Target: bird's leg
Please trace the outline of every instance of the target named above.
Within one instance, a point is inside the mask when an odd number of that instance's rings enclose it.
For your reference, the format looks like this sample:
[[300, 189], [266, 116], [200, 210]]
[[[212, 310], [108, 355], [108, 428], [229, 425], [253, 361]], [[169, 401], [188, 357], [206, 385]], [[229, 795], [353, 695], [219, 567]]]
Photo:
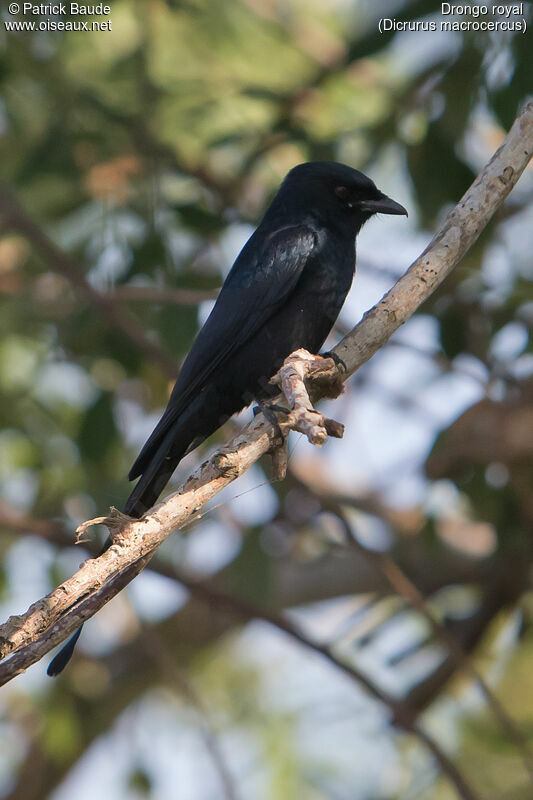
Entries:
[[327, 418], [313, 408], [306, 384], [306, 379], [313, 378], [313, 384], [320, 384], [321, 394], [333, 397], [339, 396], [343, 388], [338, 369], [333, 359], [314, 355], [303, 349], [299, 349], [286, 358], [282, 366], [270, 382], [281, 387], [287, 399], [291, 410], [286, 419], [281, 423], [283, 427], [300, 431], [305, 434], [310, 442], [317, 445], [322, 445], [328, 436], [343, 438], [344, 426], [334, 420]]
[[275, 481], [283, 480], [287, 474], [288, 464], [288, 440], [285, 435], [280, 443], [273, 446], [269, 452], [271, 457], [272, 469], [272, 480]]
[[289, 410], [273, 403], [269, 404], [259, 402], [253, 409], [253, 413], [254, 417], [261, 413], [273, 427], [275, 432], [275, 438], [270, 453], [273, 454], [276, 450], [284, 445], [286, 437], [278, 421], [278, 413], [289, 414]]
[[272, 479], [275, 481], [284, 479], [286, 475], [288, 464], [288, 456], [287, 439], [278, 421], [278, 414], [290, 414], [290, 410], [275, 403], [267, 404], [258, 403], [253, 409], [254, 418], [259, 413], [263, 413], [266, 419], [271, 423], [274, 428], [276, 438], [269, 452], [272, 460]]

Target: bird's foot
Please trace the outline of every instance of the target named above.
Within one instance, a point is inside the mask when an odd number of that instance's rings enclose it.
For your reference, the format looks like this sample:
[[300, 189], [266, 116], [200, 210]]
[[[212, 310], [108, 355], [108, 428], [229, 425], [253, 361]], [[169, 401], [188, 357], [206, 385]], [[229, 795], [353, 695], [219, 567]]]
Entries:
[[342, 383], [335, 361], [331, 358], [313, 355], [304, 349], [299, 349], [286, 358], [281, 368], [271, 380], [271, 383], [279, 385], [287, 398], [291, 410], [285, 419], [278, 425], [304, 433], [312, 444], [323, 445], [329, 435], [341, 439], [345, 428], [341, 423], [326, 417], [313, 408], [305, 380], [312, 379], [311, 387], [318, 384], [321, 395], [337, 397], [342, 390]]
[[275, 403], [264, 404], [258, 402], [258, 405], [253, 408], [253, 412], [254, 418], [258, 413], [263, 413], [269, 420], [273, 424], [277, 424], [277, 417], [275, 412], [285, 414], [289, 414], [291, 410]]
[[255, 418], [261, 412], [274, 428], [275, 434], [275, 438], [269, 453], [272, 460], [272, 479], [275, 481], [284, 479], [286, 475], [288, 464], [288, 454], [286, 433], [282, 429], [278, 421], [278, 414], [290, 415], [290, 410], [275, 403], [265, 404], [259, 403], [253, 409], [253, 414]]
[[334, 362], [337, 368], [341, 368], [345, 373], [347, 370], [347, 366], [343, 359], [339, 356], [333, 351], [327, 351], [319, 355], [321, 358], [328, 359], [332, 359]]
[[278, 422], [278, 414], [283, 414], [287, 415], [291, 412], [288, 409], [274, 403], [268, 404], [258, 403], [258, 405], [253, 408], [253, 414], [255, 418], [261, 412], [274, 428], [275, 432], [275, 438], [281, 442], [286, 438]]
[[[344, 392], [344, 378], [347, 371], [346, 363], [333, 351], [328, 351], [317, 356], [318, 362], [316, 372], [309, 373], [313, 378], [313, 390], [322, 397], [326, 397], [334, 400]], [[327, 364], [326, 368], [321, 367], [322, 362]]]
[[[271, 450], [272, 455], [275, 451], [275, 450], [283, 446], [285, 443], [286, 436], [279, 423], [278, 418], [278, 414], [283, 414], [287, 415], [290, 413], [288, 409], [273, 403], [267, 404], [258, 402], [258, 405], [253, 408], [253, 414], [255, 418], [261, 412], [267, 420], [273, 426], [275, 435]], [[285, 473], [281, 476], [284, 477]]]

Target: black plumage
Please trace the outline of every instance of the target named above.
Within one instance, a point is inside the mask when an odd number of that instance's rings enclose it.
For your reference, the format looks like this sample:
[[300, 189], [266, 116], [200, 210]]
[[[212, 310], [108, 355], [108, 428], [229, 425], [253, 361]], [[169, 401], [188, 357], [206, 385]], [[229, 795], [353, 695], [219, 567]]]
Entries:
[[123, 509], [130, 516], [140, 516], [154, 504], [181, 459], [254, 398], [261, 399], [269, 394], [268, 381], [291, 352], [300, 347], [317, 353], [336, 320], [351, 284], [355, 268], [355, 238], [361, 227], [374, 213], [405, 214], [405, 209], [381, 193], [369, 178], [350, 167], [333, 162], [312, 162], [296, 166], [287, 176], [257, 229], [236, 259], [210, 315], [197, 337], [184, 363], [165, 412], [128, 474], [130, 479], [141, 477]]
[[[197, 337], [183, 365], [164, 414], [133, 465], [128, 478], [140, 478], [123, 508], [126, 514], [138, 518], [155, 503], [181, 459], [215, 431], [233, 414], [255, 399], [261, 400], [274, 392], [267, 382], [291, 352], [302, 347], [314, 353], [318, 352], [336, 320], [352, 282], [355, 268], [355, 239], [363, 224], [375, 213], [408, 214], [403, 207], [383, 194], [366, 175], [348, 166], [333, 162], [311, 162], [297, 166], [288, 173], [259, 226], [239, 254], [226, 280], [210, 315]], [[59, 673], [69, 661], [79, 630], [50, 664], [49, 674]]]

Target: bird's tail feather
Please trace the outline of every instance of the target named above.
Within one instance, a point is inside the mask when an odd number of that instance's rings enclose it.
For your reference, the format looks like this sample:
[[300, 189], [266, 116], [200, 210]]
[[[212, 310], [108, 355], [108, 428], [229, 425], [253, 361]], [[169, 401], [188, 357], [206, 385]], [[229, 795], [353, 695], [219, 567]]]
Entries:
[[125, 504], [123, 513], [139, 519], [147, 510], [153, 506], [164, 489], [176, 467], [185, 454], [191, 438], [190, 431], [183, 431], [180, 438], [179, 431], [170, 430], [164, 438], [147, 465]]
[[150, 467], [148, 471], [142, 475], [129, 497], [124, 507], [124, 513], [135, 518], [139, 518], [149, 509], [153, 506], [164, 489], [176, 467], [179, 462], [180, 458], [168, 457], [163, 460], [154, 470]]
[[[140, 518], [147, 510], [153, 506], [168, 482], [177, 465], [187, 450], [190, 437], [184, 442], [182, 448], [176, 447], [176, 432], [171, 437], [169, 432], [161, 444], [124, 505], [124, 513], [135, 518]], [[51, 661], [47, 669], [47, 675], [56, 676], [66, 667], [72, 656], [83, 627], [81, 625]], [[98, 555], [102, 555], [111, 545], [111, 540], [109, 537]], [[171, 448], [172, 455], [168, 456]]]
[[49, 664], [47, 670], [47, 676], [54, 677], [62, 671], [71, 659], [75, 646], [81, 634], [83, 625], [81, 625], [69, 639]]

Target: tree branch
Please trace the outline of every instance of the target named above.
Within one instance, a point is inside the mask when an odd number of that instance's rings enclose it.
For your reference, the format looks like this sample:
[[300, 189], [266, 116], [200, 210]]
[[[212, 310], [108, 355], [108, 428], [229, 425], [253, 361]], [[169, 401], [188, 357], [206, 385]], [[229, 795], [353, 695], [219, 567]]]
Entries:
[[[533, 784], [533, 757], [527, 739], [495, 695], [487, 682], [457, 638], [445, 624], [440, 622], [430, 609], [423, 595], [416, 586], [388, 554], [372, 550], [359, 541], [341, 507], [331, 502], [331, 509], [340, 520], [345, 530], [347, 542], [369, 561], [386, 579], [399, 596], [406, 600], [408, 604], [425, 618], [437, 640], [441, 641], [447, 649], [452, 661], [467, 674], [480, 689], [487, 704], [503, 731], [516, 746], [522, 757], [529, 779]], [[521, 586], [517, 575], [516, 585]], [[521, 595], [523, 586], [518, 591]]]
[[[282, 609], [350, 594], [378, 593], [386, 596], [390, 591], [386, 581], [350, 547], [339, 545], [311, 562], [290, 558], [265, 558], [268, 562], [270, 591], [267, 603], [270, 608]], [[487, 560], [473, 561], [443, 547], [438, 554], [438, 564], [435, 566], [435, 551], [412, 537], [400, 537], [392, 553], [396, 563], [413, 578], [423, 595], [429, 595], [452, 583], [465, 583], [484, 584], [491, 576]], [[73, 547], [72, 533], [63, 522], [26, 516], [0, 502], [0, 527], [21, 534], [35, 535], [59, 547]], [[328, 492], [327, 496], [313, 488], [313, 493], [322, 500], [331, 500], [380, 516], [395, 529], [399, 523], [396, 514], [380, 505], [376, 498], [364, 495], [351, 497]], [[172, 580], [179, 580], [174, 566], [166, 559], [160, 556], [158, 551], [150, 563], [150, 570]], [[216, 573], [215, 585], [229, 587], [234, 568], [238, 566], [238, 561]], [[94, 538], [83, 543], [91, 556], [97, 557], [102, 545]], [[310, 490], [310, 484], [298, 480], [295, 484]], [[293, 466], [290, 478], [295, 481]]]
[[142, 629], [142, 641], [145, 649], [149, 655], [156, 663], [162, 676], [188, 703], [196, 712], [199, 724], [199, 732], [215, 769], [219, 776], [223, 800], [238, 800], [237, 791], [231, 773], [223, 755], [215, 730], [204, 702], [185, 672], [177, 667], [176, 663], [165, 642], [154, 627], [144, 625]]
[[[0, 683], [5, 683], [42, 657], [123, 588], [149, 561], [153, 553], [169, 534], [190, 522], [205, 503], [244, 472], [275, 444], [275, 428], [261, 416], [257, 418], [225, 447], [200, 466], [179, 491], [140, 520], [131, 520], [115, 510], [104, 521], [112, 533], [113, 545], [101, 557], [85, 562], [77, 573], [44, 598], [33, 604], [26, 614], [10, 618], [0, 629], [0, 656], [5, 660], [0, 666]], [[533, 106], [530, 102], [523, 110], [502, 145], [459, 203], [451, 212], [424, 252], [386, 295], [339, 344], [334, 351], [344, 362], [343, 380], [352, 374], [375, 353], [433, 292], [460, 261], [514, 186], [528, 163], [533, 149]], [[410, 715], [404, 718], [404, 708], [363, 675], [334, 658], [328, 648], [313, 644], [314, 649], [353, 677], [394, 712], [396, 723], [416, 734], [440, 762], [462, 798], [475, 798], [473, 792], [445, 755]], [[26, 234], [50, 256], [72, 277], [70, 261], [54, 251], [54, 245], [36, 228], [26, 222]], [[5, 217], [13, 223], [13, 207], [5, 206], [9, 198], [4, 192], [0, 197], [0, 207]], [[308, 640], [285, 625], [285, 630], [308, 646]], [[84, 292], [95, 292], [80, 275]], [[107, 315], [110, 307], [91, 297]], [[312, 395], [320, 397], [325, 393], [318, 388]], [[15, 205], [15, 218], [21, 210]]]
[[196, 306], [205, 301], [215, 300], [218, 295], [218, 290], [210, 290], [163, 287], [126, 284], [115, 287], [105, 295], [115, 302], [139, 302], [161, 304], [169, 304], [181, 306]]
[[49, 264], [54, 271], [66, 278], [76, 291], [90, 303], [109, 325], [119, 331], [142, 352], [161, 367], [167, 377], [175, 379], [178, 372], [177, 366], [172, 358], [154, 342], [147, 338], [135, 320], [119, 306], [112, 295], [98, 291], [87, 280], [74, 259], [60, 249], [29, 216], [5, 184], [0, 183], [0, 220], [2, 229], [15, 231], [27, 239], [41, 258]]
[[372, 697], [386, 706], [390, 710], [392, 724], [406, 732], [416, 736], [427, 748], [456, 789], [459, 797], [465, 800], [481, 800], [436, 740], [426, 731], [418, 717], [417, 711], [411, 708], [408, 703], [395, 697], [380, 687], [363, 672], [353, 665], [338, 657], [330, 646], [315, 641], [282, 615], [269, 612], [215, 589], [211, 583], [190, 581], [181, 575], [182, 582], [192, 592], [201, 597], [220, 610], [225, 608], [247, 619], [251, 618], [260, 619], [282, 631], [298, 643], [320, 655], [346, 675], [365, 688]]
[[379, 303], [367, 312], [360, 323], [335, 347], [334, 352], [345, 362], [348, 376], [352, 374], [388, 341], [390, 337], [420, 306], [438, 287], [457, 265], [476, 240], [517, 182], [533, 155], [533, 102], [529, 102], [515, 121], [505, 140], [458, 203], [447, 216], [443, 224], [424, 251]]
[[[6, 682], [39, 659], [94, 613], [136, 575], [167, 536], [190, 521], [205, 503], [244, 472], [275, 444], [276, 431], [261, 415], [223, 449], [216, 453], [191, 476], [180, 490], [140, 520], [131, 520], [115, 510], [105, 521], [113, 535], [113, 546], [99, 558], [87, 561], [77, 573], [44, 598], [31, 606], [26, 614], [10, 618], [0, 629], [0, 656], [18, 655], [0, 666], [0, 683]], [[505, 141], [446, 220], [423, 253], [385, 296], [341, 342], [334, 350], [346, 366], [343, 379], [352, 374], [384, 344], [398, 327], [406, 321], [454, 268], [510, 192], [528, 163], [533, 149], [533, 103], [529, 103], [515, 122]]]

